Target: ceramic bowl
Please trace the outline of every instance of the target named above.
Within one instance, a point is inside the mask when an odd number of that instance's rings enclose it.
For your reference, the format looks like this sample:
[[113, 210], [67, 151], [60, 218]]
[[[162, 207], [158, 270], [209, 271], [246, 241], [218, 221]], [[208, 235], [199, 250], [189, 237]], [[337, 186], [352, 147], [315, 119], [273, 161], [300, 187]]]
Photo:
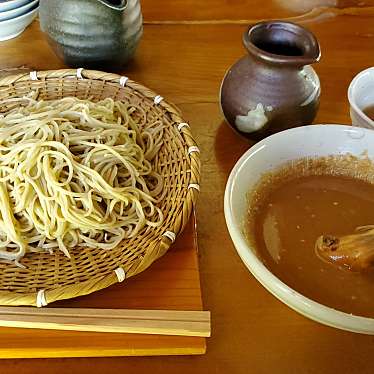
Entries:
[[0, 12], [0, 21], [8, 20], [22, 15], [28, 12], [29, 11], [38, 4], [38, 0], [34, 0], [16, 8], [6, 11], [4, 11]]
[[37, 15], [38, 9], [38, 5], [26, 13], [17, 17], [4, 21], [0, 21], [0, 41], [8, 40], [16, 37], [21, 34], [28, 25], [34, 20]]
[[309, 156], [318, 157], [350, 153], [359, 157], [365, 151], [370, 158], [374, 160], [374, 131], [355, 127], [339, 125], [313, 125], [290, 129], [271, 136], [258, 143], [247, 151], [239, 160], [231, 172], [226, 187], [224, 202], [224, 209], [227, 226], [233, 242], [240, 257], [249, 270], [266, 289], [283, 302], [298, 312], [318, 322], [340, 329], [361, 333], [374, 334], [374, 319], [356, 316], [336, 310], [316, 302], [306, 297], [292, 289], [270, 272], [256, 255], [255, 249], [248, 242], [245, 237], [243, 228], [248, 207], [247, 194], [256, 184], [262, 175], [288, 161]]
[[0, 3], [0, 12], [3, 12], [17, 8], [26, 4], [30, 2], [32, 0], [1, 0]]
[[352, 123], [355, 126], [363, 127], [367, 128], [374, 129], [374, 121], [369, 118], [362, 110], [366, 108], [371, 105], [374, 105], [374, 67], [371, 67], [362, 71], [354, 77], [349, 87], [348, 92], [348, 98], [350, 105], [350, 112]]

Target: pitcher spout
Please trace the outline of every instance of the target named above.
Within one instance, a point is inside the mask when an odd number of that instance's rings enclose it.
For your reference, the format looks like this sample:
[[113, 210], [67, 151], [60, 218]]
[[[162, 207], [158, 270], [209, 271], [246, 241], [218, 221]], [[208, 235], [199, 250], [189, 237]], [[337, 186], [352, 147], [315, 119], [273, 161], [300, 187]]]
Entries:
[[249, 54], [258, 59], [263, 60], [269, 63], [280, 64], [292, 66], [302, 66], [312, 64], [319, 61], [321, 54], [319, 44], [315, 36], [308, 30], [294, 23], [279, 21], [267, 21], [250, 26], [243, 36], [243, 42]]
[[108, 7], [115, 10], [122, 11], [127, 7], [127, 0], [98, 0], [99, 2]]

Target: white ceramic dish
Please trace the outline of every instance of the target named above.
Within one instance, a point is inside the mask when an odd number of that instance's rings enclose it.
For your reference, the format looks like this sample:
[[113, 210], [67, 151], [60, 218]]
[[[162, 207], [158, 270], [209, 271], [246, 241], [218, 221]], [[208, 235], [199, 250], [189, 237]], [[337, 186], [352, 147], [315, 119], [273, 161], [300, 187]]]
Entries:
[[16, 37], [21, 34], [28, 25], [34, 20], [36, 16], [38, 11], [38, 6], [29, 12], [18, 17], [3, 21], [0, 22], [0, 41], [8, 40]]
[[2, 12], [17, 8], [18, 7], [22, 6], [30, 2], [31, 0], [5, 0], [1, 1], [0, 2], [0, 12]]
[[249, 149], [239, 160], [231, 172], [226, 187], [224, 202], [224, 209], [226, 221], [230, 235], [240, 257], [250, 271], [265, 288], [287, 305], [302, 314], [316, 321], [339, 329], [368, 334], [374, 334], [374, 319], [361, 317], [341, 312], [318, 303], [300, 294], [281, 281], [267, 269], [256, 255], [254, 249], [248, 243], [243, 233], [243, 224], [246, 218], [247, 206], [247, 192], [255, 186], [262, 174], [290, 160], [310, 156], [323, 156], [349, 153], [358, 156], [367, 151], [369, 157], [374, 160], [374, 131], [361, 128], [338, 125], [311, 125], [287, 130], [268, 137]]
[[367, 128], [374, 129], [374, 121], [369, 118], [362, 110], [366, 108], [371, 105], [374, 105], [374, 67], [372, 67], [362, 71], [357, 75], [355, 76], [350, 85], [348, 91], [348, 98], [350, 105], [350, 113], [353, 126], [357, 126]]
[[[0, 12], [0, 22], [7, 20], [17, 17], [26, 13], [38, 4], [38, 0], [34, 0], [30, 2], [29, 2], [22, 6], [6, 11]], [[0, 27], [1, 27], [1, 23], [0, 23]]]

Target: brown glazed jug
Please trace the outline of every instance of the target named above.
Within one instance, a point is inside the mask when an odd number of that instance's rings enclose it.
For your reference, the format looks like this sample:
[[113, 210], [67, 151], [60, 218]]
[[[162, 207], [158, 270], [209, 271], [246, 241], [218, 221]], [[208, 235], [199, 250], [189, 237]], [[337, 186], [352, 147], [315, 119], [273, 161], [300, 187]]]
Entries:
[[276, 132], [289, 128], [312, 123], [318, 109], [320, 93], [320, 86], [319, 79], [313, 68], [309, 65], [318, 61], [320, 57], [320, 50], [318, 42], [314, 35], [306, 29], [294, 23], [278, 21], [256, 23], [243, 34], [243, 42], [248, 54], [235, 63], [227, 72], [221, 85], [220, 98], [221, 109], [228, 123], [241, 134], [252, 140], [259, 140]]

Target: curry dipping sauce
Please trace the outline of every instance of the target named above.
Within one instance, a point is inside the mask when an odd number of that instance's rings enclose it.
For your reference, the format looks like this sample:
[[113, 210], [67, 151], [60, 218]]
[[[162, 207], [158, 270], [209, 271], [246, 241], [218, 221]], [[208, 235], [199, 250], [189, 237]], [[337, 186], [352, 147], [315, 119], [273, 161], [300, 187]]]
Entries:
[[325, 261], [317, 256], [315, 249], [316, 240], [320, 235], [331, 234], [337, 236], [351, 234], [359, 226], [374, 224], [374, 183], [374, 167], [368, 159], [358, 159], [350, 155], [337, 158], [310, 159], [298, 160], [264, 176], [254, 190], [249, 193], [249, 212], [246, 230], [248, 239], [259, 257], [270, 271], [286, 284], [303, 295], [320, 303], [338, 310], [362, 316], [374, 317], [374, 267], [362, 272], [354, 272]]

